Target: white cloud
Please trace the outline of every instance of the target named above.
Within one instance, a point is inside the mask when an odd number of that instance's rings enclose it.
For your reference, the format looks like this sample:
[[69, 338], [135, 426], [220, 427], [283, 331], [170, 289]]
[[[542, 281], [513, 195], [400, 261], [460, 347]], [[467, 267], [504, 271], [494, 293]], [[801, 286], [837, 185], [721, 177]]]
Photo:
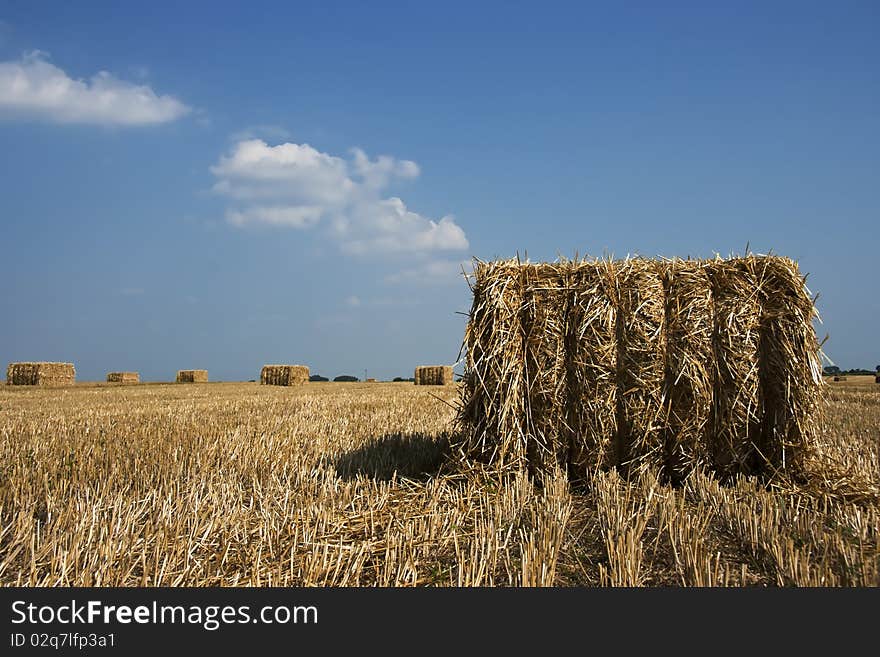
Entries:
[[106, 71], [97, 72], [89, 81], [73, 79], [61, 69], [49, 62], [45, 53], [35, 51], [24, 55], [20, 60], [0, 62], [0, 115], [36, 118], [62, 123], [79, 123], [128, 126], [158, 124], [173, 121], [189, 113], [192, 109], [172, 96], [156, 94], [149, 86], [133, 84], [116, 78]]
[[344, 302], [346, 306], [353, 308], [359, 307], [363, 304], [358, 296], [353, 295], [346, 298]]
[[272, 147], [261, 139], [248, 139], [239, 142], [210, 169], [217, 179], [212, 190], [236, 202], [236, 206], [227, 209], [227, 220], [238, 227], [252, 222], [305, 229], [324, 222], [328, 234], [344, 252], [361, 255], [468, 249], [466, 234], [451, 215], [435, 221], [409, 209], [399, 197], [384, 197], [385, 190], [396, 181], [416, 178], [421, 173], [416, 162], [381, 155], [372, 161], [361, 149], [352, 149], [350, 160], [319, 151], [308, 144], [284, 143]]
[[307, 228], [317, 223], [321, 219], [322, 209], [318, 206], [255, 206], [240, 210], [227, 210], [226, 217], [230, 224], [240, 226], [253, 222], [258, 222], [281, 226], [290, 226], [298, 228]]

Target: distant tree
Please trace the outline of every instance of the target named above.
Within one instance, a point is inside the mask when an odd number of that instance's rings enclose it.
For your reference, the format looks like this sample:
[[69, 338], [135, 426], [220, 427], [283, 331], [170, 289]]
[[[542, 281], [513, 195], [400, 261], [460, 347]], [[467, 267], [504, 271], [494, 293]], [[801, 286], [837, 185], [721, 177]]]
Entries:
[[875, 371], [878, 373], [880, 373], [880, 365], [877, 365]]
[[320, 375], [316, 374], [309, 376], [309, 381], [312, 382], [325, 382], [329, 381], [329, 379]]
[[829, 375], [833, 375], [840, 374], [841, 370], [838, 366], [826, 366], [823, 370], [824, 374]]
[[401, 377], [394, 377], [392, 380], [392, 382], [404, 382], [407, 380]]
[[358, 378], [350, 375], [339, 375], [332, 380], [335, 382], [358, 382], [359, 380]]

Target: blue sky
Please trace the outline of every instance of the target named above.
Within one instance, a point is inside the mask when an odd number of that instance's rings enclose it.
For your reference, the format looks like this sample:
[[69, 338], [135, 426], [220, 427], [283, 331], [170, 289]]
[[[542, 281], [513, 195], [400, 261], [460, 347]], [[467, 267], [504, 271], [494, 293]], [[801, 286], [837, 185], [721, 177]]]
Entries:
[[2, 236], [0, 359], [75, 361], [80, 380], [99, 380], [111, 369], [138, 369], [145, 380], [170, 380], [178, 368], [208, 368], [214, 380], [252, 379], [264, 362], [303, 362], [322, 375], [411, 376], [415, 365], [455, 362], [471, 296], [458, 271], [473, 255], [485, 259], [527, 252], [532, 261], [581, 254], [700, 256], [769, 250], [798, 259], [818, 302], [828, 357], [844, 369], [880, 364], [880, 296], [876, 291], [880, 205], [880, 6], [875, 2], [793, 3], [250, 3], [245, 5], [1, 2], [0, 12], [0, 228]]

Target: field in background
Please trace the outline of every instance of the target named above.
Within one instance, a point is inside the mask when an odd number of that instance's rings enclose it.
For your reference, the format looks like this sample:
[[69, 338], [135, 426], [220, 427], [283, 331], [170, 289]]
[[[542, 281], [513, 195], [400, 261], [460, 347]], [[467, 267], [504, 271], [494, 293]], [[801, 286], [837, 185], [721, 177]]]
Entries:
[[846, 585], [880, 585], [880, 384], [833, 384], [826, 391], [828, 410], [810, 480], [763, 487], [747, 479], [727, 488], [698, 473], [676, 489], [660, 484], [649, 470], [628, 483], [612, 472], [600, 474], [586, 487], [573, 489], [561, 475], [535, 485], [524, 476], [465, 469], [449, 453], [456, 386], [326, 383], [287, 388], [247, 383], [216, 383], [199, 385], [75, 386], [60, 388], [0, 387], [0, 583], [7, 585], [285, 585]]

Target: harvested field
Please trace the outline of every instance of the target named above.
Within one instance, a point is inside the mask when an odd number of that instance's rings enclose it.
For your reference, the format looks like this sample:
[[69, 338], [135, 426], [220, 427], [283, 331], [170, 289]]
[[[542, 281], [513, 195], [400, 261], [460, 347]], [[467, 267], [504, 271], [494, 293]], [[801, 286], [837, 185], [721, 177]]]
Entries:
[[452, 449], [456, 399], [459, 385], [436, 388], [380, 383], [327, 384], [286, 389], [252, 383], [217, 383], [207, 387], [170, 384], [52, 388], [2, 387], [0, 394], [0, 582], [5, 585], [377, 586], [519, 585], [588, 586], [874, 586], [880, 584], [880, 388], [871, 381], [864, 385], [828, 386], [823, 393], [827, 407], [802, 479], [777, 478], [768, 486], [738, 475], [726, 486], [700, 469], [688, 473], [676, 487], [661, 483], [657, 469], [648, 465], [624, 479], [615, 471], [598, 471], [583, 484], [572, 483], [562, 472], [531, 480], [525, 470], [501, 470], [458, 461]]

